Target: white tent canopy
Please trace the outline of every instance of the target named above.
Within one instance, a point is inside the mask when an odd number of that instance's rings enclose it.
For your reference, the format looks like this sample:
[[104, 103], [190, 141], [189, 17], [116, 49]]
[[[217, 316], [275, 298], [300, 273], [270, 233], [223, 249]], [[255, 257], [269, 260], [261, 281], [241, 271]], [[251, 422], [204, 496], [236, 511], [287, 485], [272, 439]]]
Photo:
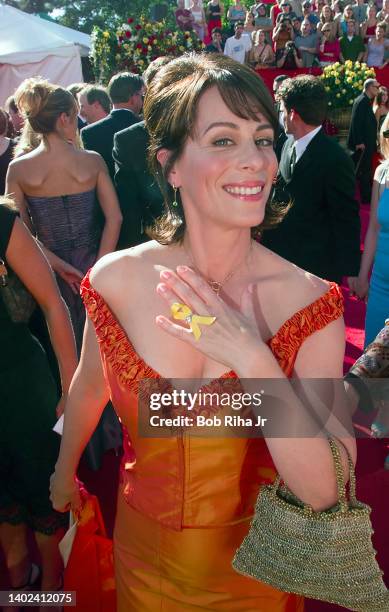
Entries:
[[3, 105], [8, 96], [12, 94], [22, 81], [26, 78], [34, 76], [41, 76], [63, 86], [67, 86], [72, 83], [83, 81], [79, 47], [47, 26], [48, 21], [25, 13], [7, 5], [0, 4], [0, 106]]
[[[80, 55], [84, 57], [90, 56], [89, 55], [91, 44], [91, 37], [87, 34], [78, 31], [49, 20], [44, 20], [45, 27], [62, 38], [77, 45], [80, 51]], [[38, 16], [33, 16], [37, 19], [41, 20], [42, 18]]]

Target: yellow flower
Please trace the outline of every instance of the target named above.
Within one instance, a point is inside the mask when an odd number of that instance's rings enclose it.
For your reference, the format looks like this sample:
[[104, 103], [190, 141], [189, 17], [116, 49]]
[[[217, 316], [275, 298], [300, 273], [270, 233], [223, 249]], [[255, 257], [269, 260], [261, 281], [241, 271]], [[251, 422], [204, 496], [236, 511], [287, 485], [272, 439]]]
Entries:
[[325, 87], [325, 91], [328, 92], [330, 91], [330, 87], [326, 86], [328, 87]]
[[144, 63], [144, 60], [142, 59], [140, 59], [138, 63], [141, 65], [145, 64]]
[[342, 89], [342, 94], [345, 94], [346, 93], [346, 89]]
[[338, 98], [340, 98], [340, 93], [337, 93], [336, 96]]
[[180, 45], [179, 48], [180, 51], [183, 52], [184, 52], [185, 49], [184, 46]]
[[148, 45], [148, 51], [151, 51], [152, 50], [152, 46], [150, 45]]
[[146, 44], [147, 44], [149, 39], [147, 37], [143, 37], [143, 43]]
[[335, 80], [335, 84], [338, 85], [340, 85], [341, 81], [337, 78]]
[[158, 42], [155, 38], [153, 41], [153, 45], [157, 45], [157, 41]]
[[192, 38], [188, 38], [187, 41], [190, 45], [193, 41]]
[[352, 78], [350, 77], [349, 76], [346, 80], [347, 82], [351, 84], [352, 82]]
[[116, 54], [115, 58], [118, 62], [121, 58], [121, 55], [120, 54]]
[[110, 37], [110, 33], [108, 31], [104, 31], [103, 33], [103, 37], [105, 38], [109, 38]]
[[349, 100], [349, 104], [353, 104], [353, 100]]

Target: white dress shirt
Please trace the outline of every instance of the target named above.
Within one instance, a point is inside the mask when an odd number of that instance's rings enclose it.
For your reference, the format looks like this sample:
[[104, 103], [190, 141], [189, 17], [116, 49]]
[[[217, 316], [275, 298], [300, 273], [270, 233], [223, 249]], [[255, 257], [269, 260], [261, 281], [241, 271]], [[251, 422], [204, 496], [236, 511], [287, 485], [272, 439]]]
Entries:
[[296, 163], [301, 157], [305, 151], [307, 147], [311, 141], [316, 135], [320, 130], [322, 126], [319, 126], [306, 134], [306, 135], [300, 138], [294, 142], [294, 146], [296, 151]]

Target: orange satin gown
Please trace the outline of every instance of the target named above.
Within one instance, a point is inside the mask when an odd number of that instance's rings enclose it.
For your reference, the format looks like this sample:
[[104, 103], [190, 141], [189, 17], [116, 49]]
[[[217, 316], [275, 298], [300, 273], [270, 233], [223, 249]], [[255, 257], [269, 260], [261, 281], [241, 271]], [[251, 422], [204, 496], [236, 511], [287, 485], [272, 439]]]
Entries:
[[[138, 436], [138, 388], [141, 378], [160, 379], [160, 375], [142, 360], [103, 299], [92, 287], [87, 274], [83, 282], [81, 291], [88, 314], [95, 327], [105, 376], [110, 390], [111, 400], [122, 423], [125, 436], [122, 476], [118, 496], [118, 506], [114, 534], [114, 551], [118, 612], [181, 612], [185, 610], [210, 610], [230, 612], [302, 612], [305, 604], [302, 597], [284, 593], [264, 584], [236, 573], [231, 566], [232, 557], [248, 531], [259, 486], [274, 480], [275, 470], [264, 439], [217, 438], [195, 438], [184, 434], [158, 439]], [[268, 344], [287, 376], [291, 375], [298, 350], [305, 338], [343, 314], [343, 300], [338, 286], [332, 283], [327, 292], [312, 304], [298, 312], [285, 322]], [[232, 371], [220, 378], [237, 378]]]

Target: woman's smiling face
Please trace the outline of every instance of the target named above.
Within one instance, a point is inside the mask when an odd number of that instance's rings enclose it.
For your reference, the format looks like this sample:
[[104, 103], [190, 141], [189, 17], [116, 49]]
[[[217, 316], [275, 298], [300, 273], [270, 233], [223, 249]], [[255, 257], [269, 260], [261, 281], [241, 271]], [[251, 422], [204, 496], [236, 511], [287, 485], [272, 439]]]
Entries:
[[175, 163], [169, 175], [170, 182], [179, 188], [187, 222], [197, 217], [204, 223], [212, 223], [228, 229], [253, 227], [261, 223], [264, 217], [265, 209], [277, 168], [277, 162], [273, 147], [274, 132], [269, 120], [259, 112], [256, 120], [240, 118], [227, 107], [216, 87], [212, 87], [203, 94], [199, 101], [193, 133], [187, 140], [182, 155]]

